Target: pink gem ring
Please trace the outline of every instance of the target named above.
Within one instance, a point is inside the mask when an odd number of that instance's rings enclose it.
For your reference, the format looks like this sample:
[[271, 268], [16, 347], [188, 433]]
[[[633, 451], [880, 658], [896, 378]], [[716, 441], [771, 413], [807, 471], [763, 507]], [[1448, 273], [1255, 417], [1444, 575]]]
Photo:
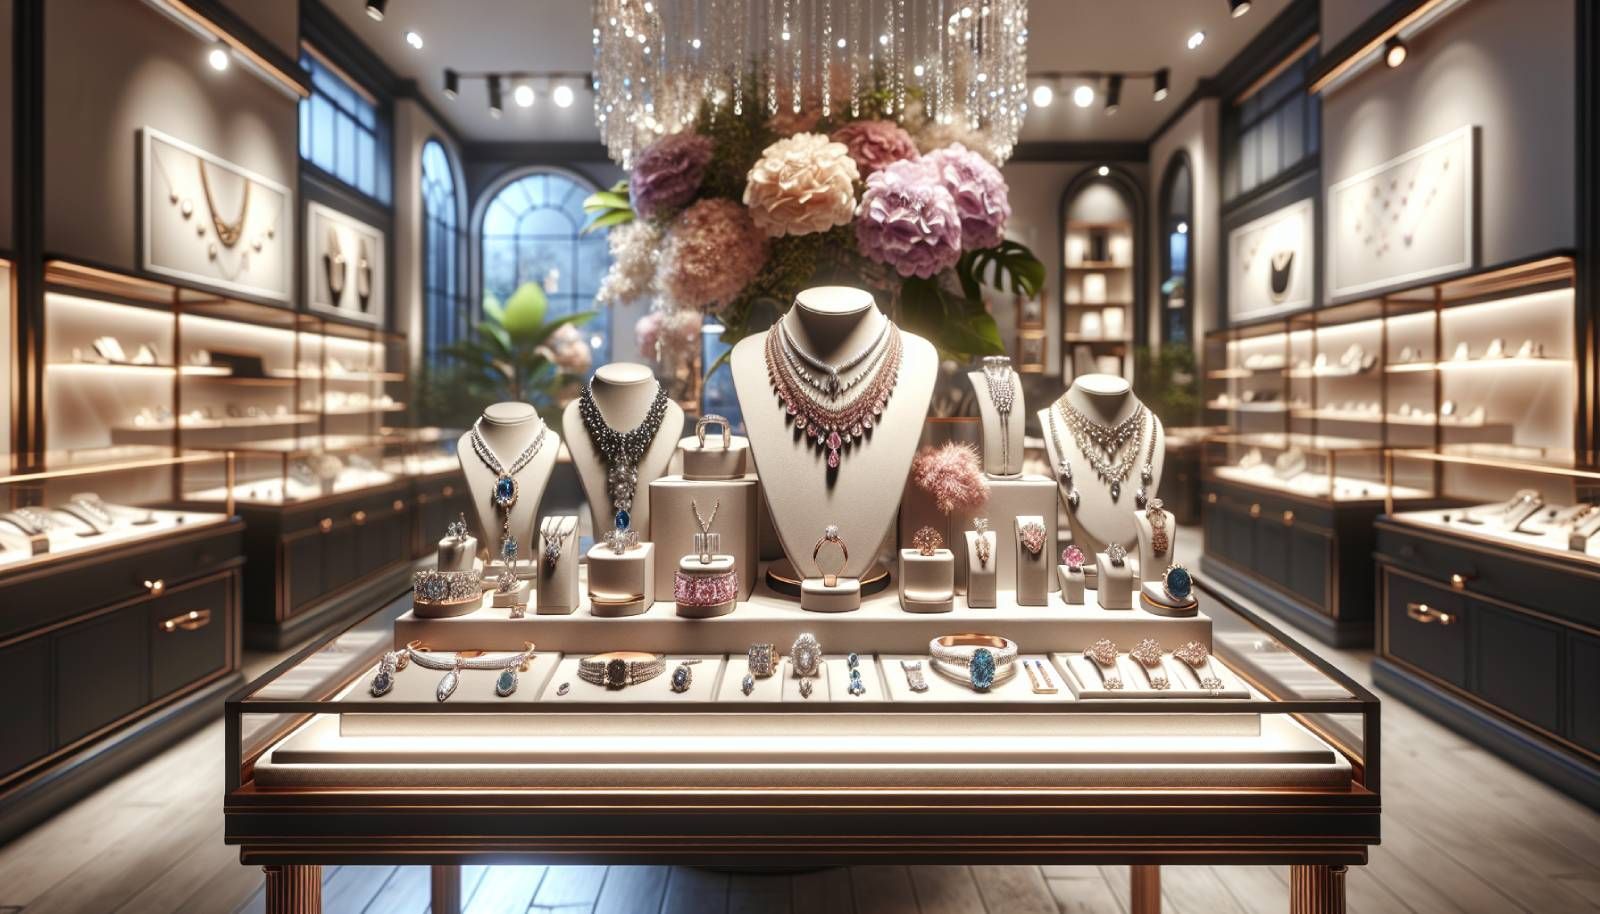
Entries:
[[1061, 564], [1065, 565], [1071, 572], [1081, 572], [1087, 557], [1080, 548], [1074, 544], [1066, 547], [1061, 554]]
[[1019, 531], [1020, 542], [1029, 553], [1034, 556], [1040, 555], [1045, 544], [1046, 532], [1043, 524], [1037, 521], [1028, 521], [1020, 526]]
[[681, 571], [675, 572], [673, 593], [675, 602], [680, 606], [702, 608], [719, 607], [736, 601], [738, 592], [738, 572], [733, 570], [709, 574], [691, 574]]
[[920, 555], [932, 557], [945, 544], [940, 532], [931, 526], [923, 526], [914, 533], [913, 544]]

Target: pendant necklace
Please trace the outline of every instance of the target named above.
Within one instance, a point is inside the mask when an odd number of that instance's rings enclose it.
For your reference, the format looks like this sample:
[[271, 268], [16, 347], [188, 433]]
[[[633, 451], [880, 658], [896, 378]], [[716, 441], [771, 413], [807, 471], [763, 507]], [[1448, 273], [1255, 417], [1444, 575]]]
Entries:
[[1136, 509], [1145, 509], [1149, 501], [1148, 490], [1153, 480], [1153, 455], [1156, 447], [1159, 428], [1155, 414], [1150, 411], [1150, 430], [1148, 447], [1141, 470], [1141, 481], [1135, 497]]
[[537, 434], [510, 466], [506, 467], [490, 447], [481, 433], [482, 417], [480, 416], [471, 429], [470, 438], [474, 451], [487, 468], [497, 476], [491, 495], [491, 502], [501, 514], [502, 528], [500, 555], [505, 567], [497, 581], [497, 590], [505, 594], [516, 587], [517, 578], [514, 568], [520, 547], [511, 529], [511, 511], [518, 498], [520, 487], [516, 476], [540, 451], [546, 437], [544, 423], [540, 419]]
[[620, 553], [637, 540], [637, 533], [631, 530], [631, 511], [638, 480], [637, 466], [654, 440], [666, 413], [668, 397], [659, 383], [643, 421], [628, 432], [618, 432], [608, 424], [593, 396], [593, 382], [592, 378], [580, 396], [579, 413], [592, 444], [607, 464], [608, 494], [612, 502], [614, 529], [605, 538], [615, 552]]
[[[826, 451], [826, 467], [837, 471], [846, 445], [855, 446], [874, 426], [897, 382], [903, 344], [898, 330], [887, 318], [874, 343], [838, 366], [829, 365], [797, 348], [782, 323], [767, 335], [764, 354], [770, 381], [794, 427], [812, 446]], [[795, 367], [794, 358], [819, 367], [824, 379], [818, 381]], [[838, 382], [838, 374], [864, 362], [869, 364], [861, 375], [847, 382]], [[852, 398], [840, 400], [840, 396], [853, 387], [861, 388]]]
[[691, 498], [691, 507], [700, 532], [694, 536], [694, 540], [700, 564], [711, 564], [714, 553], [720, 549], [720, 536], [710, 533], [720, 506], [720, 499], [716, 499], [708, 517], [702, 515], [696, 501]]
[[[1139, 403], [1130, 416], [1113, 426], [1102, 425], [1086, 416], [1070, 404], [1064, 394], [1055, 405], [1072, 434], [1076, 446], [1098, 476], [1109, 485], [1110, 496], [1114, 502], [1120, 498], [1122, 484], [1142, 451], [1145, 407]], [[1131, 447], [1124, 447], [1131, 442]]]
[[1058, 457], [1057, 472], [1059, 485], [1067, 487], [1067, 500], [1070, 508], [1076, 512], [1080, 501], [1080, 496], [1074, 482], [1071, 464], [1059, 435], [1056, 420], [1056, 411], [1053, 407], [1048, 412], [1051, 440]]
[[1010, 358], [1004, 356], [988, 356], [983, 359], [982, 370], [989, 396], [1000, 418], [1001, 437], [1002, 471], [1009, 472], [1009, 419], [1014, 403], [1015, 392]]

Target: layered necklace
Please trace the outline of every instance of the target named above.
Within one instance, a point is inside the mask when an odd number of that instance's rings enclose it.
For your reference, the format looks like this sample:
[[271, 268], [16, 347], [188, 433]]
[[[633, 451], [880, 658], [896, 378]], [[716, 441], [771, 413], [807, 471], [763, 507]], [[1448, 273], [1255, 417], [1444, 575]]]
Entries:
[[897, 382], [903, 346], [898, 329], [885, 317], [876, 337], [858, 352], [836, 365], [811, 355], [791, 337], [782, 321], [767, 335], [765, 357], [769, 378], [793, 423], [812, 446], [825, 450], [828, 469], [838, 469], [845, 444], [854, 444], [873, 428]]
[[982, 369], [989, 397], [1000, 418], [1002, 466], [1002, 472], [1009, 472], [1009, 419], [1014, 403], [1015, 392], [1010, 358], [1004, 356], [986, 356], [982, 362]]
[[666, 413], [668, 401], [666, 393], [659, 383], [645, 417], [637, 426], [626, 432], [618, 432], [608, 424], [593, 396], [593, 383], [592, 379], [582, 393], [579, 404], [579, 413], [592, 444], [606, 462], [608, 477], [607, 487], [613, 510], [614, 530], [607, 538], [615, 550], [620, 543], [625, 546], [631, 526], [631, 510], [638, 479], [637, 467], [654, 440]]
[[[1128, 417], [1113, 425], [1102, 424], [1088, 417], [1071, 405], [1064, 394], [1054, 405], [1050, 418], [1052, 436], [1060, 461], [1059, 472], [1065, 484], [1072, 485], [1072, 471], [1056, 430], [1055, 413], [1059, 412], [1072, 434], [1075, 445], [1099, 478], [1108, 484], [1112, 501], [1120, 499], [1122, 486], [1135, 462], [1139, 459], [1144, 441], [1145, 407], [1139, 403]], [[1144, 508], [1147, 497], [1147, 489], [1153, 476], [1152, 463], [1155, 440], [1154, 422], [1152, 417], [1152, 431], [1141, 474], [1141, 482], [1136, 498], [1137, 508]], [[1069, 500], [1076, 509], [1075, 488], [1069, 494]]]
[[537, 434], [510, 465], [506, 466], [493, 451], [481, 433], [482, 416], [473, 425], [469, 437], [475, 453], [490, 471], [497, 476], [491, 495], [491, 501], [501, 515], [502, 527], [500, 555], [505, 567], [497, 582], [500, 592], [508, 592], [518, 584], [514, 567], [519, 551], [519, 545], [511, 529], [511, 512], [520, 492], [520, 486], [516, 477], [541, 450], [546, 437], [544, 423], [540, 419]]

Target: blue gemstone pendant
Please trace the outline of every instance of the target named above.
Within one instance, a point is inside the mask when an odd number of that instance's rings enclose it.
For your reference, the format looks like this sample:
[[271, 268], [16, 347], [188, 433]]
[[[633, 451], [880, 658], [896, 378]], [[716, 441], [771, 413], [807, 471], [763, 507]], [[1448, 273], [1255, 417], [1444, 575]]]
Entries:
[[974, 651], [969, 661], [969, 677], [973, 689], [979, 691], [987, 691], [994, 683], [996, 672], [996, 663], [993, 653], [986, 648], [979, 647]]
[[503, 539], [501, 550], [501, 556], [503, 561], [508, 564], [514, 563], [517, 557], [519, 550], [519, 545], [515, 537], [508, 535]]
[[510, 667], [503, 670], [497, 677], [495, 691], [499, 697], [508, 697], [516, 691], [518, 680], [516, 667]]
[[618, 510], [615, 515], [614, 520], [614, 527], [618, 530], [626, 530], [630, 528], [631, 522], [631, 516], [627, 510]]
[[509, 508], [515, 504], [519, 487], [516, 479], [509, 475], [503, 475], [497, 478], [493, 494], [493, 500], [496, 506], [503, 509]]

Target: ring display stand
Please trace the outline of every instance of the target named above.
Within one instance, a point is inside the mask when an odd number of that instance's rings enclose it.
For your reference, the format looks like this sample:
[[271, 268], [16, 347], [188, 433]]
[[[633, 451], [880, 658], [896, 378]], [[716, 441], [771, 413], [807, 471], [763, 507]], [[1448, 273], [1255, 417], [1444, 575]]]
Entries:
[[588, 552], [590, 614], [599, 617], [620, 617], [642, 614], [655, 602], [654, 571], [655, 557], [653, 543], [644, 543], [617, 555], [606, 543], [596, 543]]
[[862, 591], [858, 579], [841, 577], [831, 586], [826, 585], [823, 578], [807, 578], [801, 583], [800, 600], [801, 609], [812, 612], [827, 613], [851, 612], [861, 608]]
[[1022, 543], [1022, 527], [1028, 523], [1036, 523], [1044, 527], [1044, 518], [1037, 515], [1018, 515], [1014, 522], [1014, 587], [1017, 603], [1026, 606], [1046, 606], [1051, 588], [1050, 562], [1048, 557], [1053, 553], [1053, 545], [1047, 532], [1045, 544], [1037, 554], [1030, 552]]
[[931, 555], [924, 555], [915, 549], [902, 549], [899, 553], [899, 598], [903, 610], [914, 613], [950, 613], [954, 605], [955, 561], [951, 550], [939, 548]]
[[1121, 566], [1114, 565], [1105, 553], [1098, 553], [1096, 557], [1097, 577], [1096, 596], [1101, 608], [1109, 610], [1126, 610], [1132, 608], [1134, 581], [1132, 570], [1126, 558]]
[[1074, 570], [1065, 564], [1057, 565], [1057, 574], [1060, 585], [1060, 593], [1063, 602], [1069, 604], [1084, 604], [1086, 595], [1086, 585], [1084, 572], [1082, 568]]
[[[980, 534], [974, 530], [969, 530], [965, 533], [967, 564], [966, 602], [970, 608], [987, 608], [996, 606], [998, 583], [998, 550], [996, 533], [992, 529]], [[980, 535], [987, 540], [990, 555], [987, 563], [978, 561], [977, 544]]]

